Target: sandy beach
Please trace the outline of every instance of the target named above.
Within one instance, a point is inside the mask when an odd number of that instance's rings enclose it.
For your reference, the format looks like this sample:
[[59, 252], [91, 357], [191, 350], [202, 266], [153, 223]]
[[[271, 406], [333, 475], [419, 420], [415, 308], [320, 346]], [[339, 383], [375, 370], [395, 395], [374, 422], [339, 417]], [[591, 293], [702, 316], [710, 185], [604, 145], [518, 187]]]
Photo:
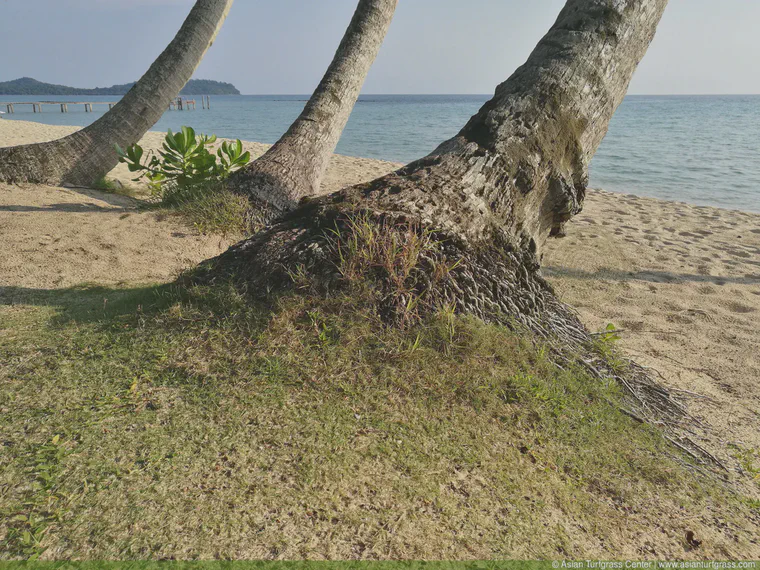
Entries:
[[[760, 215], [592, 190], [588, 195], [584, 211], [569, 224], [566, 238], [551, 241], [543, 263], [544, 271], [563, 299], [577, 309], [586, 326], [597, 331], [612, 323], [623, 330], [621, 344], [631, 357], [659, 372], [664, 385], [679, 390], [693, 415], [704, 425], [696, 440], [729, 467], [732, 479], [744, 488], [746, 494], [757, 497], [759, 491], [734, 457], [734, 447], [760, 450], [760, 325]], [[169, 281], [180, 271], [224, 250], [232, 241], [215, 236], [202, 236], [170, 219], [137, 210], [133, 198], [91, 190], [28, 185], [0, 185], [0, 241], [3, 251], [0, 267], [0, 291], [4, 288], [54, 289], [85, 283], [117, 284]], [[399, 167], [394, 163], [335, 155], [322, 188], [326, 192], [373, 178]], [[0, 123], [0, 147], [56, 139], [77, 129], [4, 119]], [[141, 141], [145, 148], [156, 148], [164, 135], [151, 132]], [[120, 165], [109, 176], [131, 185], [129, 173]], [[254, 156], [260, 155], [268, 145], [245, 143]]]

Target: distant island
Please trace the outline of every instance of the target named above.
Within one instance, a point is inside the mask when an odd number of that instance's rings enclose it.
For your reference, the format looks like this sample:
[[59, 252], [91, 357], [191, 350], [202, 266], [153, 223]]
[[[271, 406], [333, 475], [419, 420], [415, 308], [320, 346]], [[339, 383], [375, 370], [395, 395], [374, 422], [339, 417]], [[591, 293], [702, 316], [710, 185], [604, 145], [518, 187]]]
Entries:
[[[88, 89], [71, 87], [41, 82], [32, 78], [26, 77], [0, 83], [0, 95], [55, 95], [68, 96], [91, 95], [125, 95], [135, 82], [121, 85], [114, 85], [110, 87]], [[240, 91], [230, 83], [200, 79], [191, 79], [180, 92], [181, 95], [240, 95]]]

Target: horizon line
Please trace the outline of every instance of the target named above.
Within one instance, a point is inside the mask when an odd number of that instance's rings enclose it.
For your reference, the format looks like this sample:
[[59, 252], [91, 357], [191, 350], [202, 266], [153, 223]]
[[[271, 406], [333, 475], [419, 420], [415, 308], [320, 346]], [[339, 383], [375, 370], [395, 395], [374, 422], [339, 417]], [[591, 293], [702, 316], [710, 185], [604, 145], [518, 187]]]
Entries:
[[[760, 96], [760, 93], [627, 93], [624, 97], [682, 97], [686, 96], [693, 97], [740, 96]], [[493, 93], [361, 93], [359, 97], [384, 96], [450, 96], [493, 97]], [[215, 94], [216, 97], [224, 96], [227, 97], [250, 96], [265, 97], [303, 97], [307, 100], [313, 95], [309, 93], [240, 93], [238, 94]], [[6, 97], [10, 96], [21, 97], [54, 96], [53, 94], [24, 95], [18, 94], [0, 93], [0, 97]], [[123, 95], [89, 95], [97, 97], [123, 97]], [[85, 95], [55, 95], [55, 96], [68, 97], [87, 96]]]
[[[756, 93], [627, 93], [626, 96], [760, 96], [760, 92]], [[430, 96], [435, 95], [458, 96], [493, 96], [493, 93], [400, 93], [395, 92], [391, 93], [361, 93], [360, 96], [386, 96], [390, 95], [401, 96]], [[300, 96], [311, 97], [311, 93], [240, 93], [240, 95], [247, 96]], [[236, 96], [226, 94], [223, 96]]]

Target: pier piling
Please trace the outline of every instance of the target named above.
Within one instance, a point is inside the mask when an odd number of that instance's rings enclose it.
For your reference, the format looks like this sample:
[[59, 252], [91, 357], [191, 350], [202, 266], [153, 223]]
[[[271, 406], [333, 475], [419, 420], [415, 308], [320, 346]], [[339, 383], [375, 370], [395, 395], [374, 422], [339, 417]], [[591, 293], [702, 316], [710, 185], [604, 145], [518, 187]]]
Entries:
[[[178, 97], [170, 101], [168, 105], [168, 110], [197, 110], [197, 99]], [[210, 101], [208, 96], [201, 95], [202, 109], [210, 109]]]

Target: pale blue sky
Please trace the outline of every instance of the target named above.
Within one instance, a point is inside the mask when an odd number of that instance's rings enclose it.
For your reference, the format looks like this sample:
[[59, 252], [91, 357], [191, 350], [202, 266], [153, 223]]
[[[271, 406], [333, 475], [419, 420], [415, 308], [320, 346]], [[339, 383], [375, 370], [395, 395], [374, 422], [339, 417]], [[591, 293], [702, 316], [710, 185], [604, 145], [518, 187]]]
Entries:
[[[535, 44], [553, 22], [565, 0], [400, 0], [394, 21], [379, 56], [366, 81], [364, 93], [489, 93], [523, 62]], [[0, 81], [26, 76], [49, 82], [84, 87], [107, 86], [137, 79], [173, 36], [192, 5], [192, 0], [0, 0]], [[230, 81], [246, 94], [310, 94], [326, 68], [352, 14], [356, 0], [237, 0], [219, 37], [198, 70], [196, 77]], [[760, 0], [671, 0], [654, 42], [634, 79], [629, 93], [646, 94], [689, 93], [760, 93], [760, 44], [757, 33], [760, 22]]]

